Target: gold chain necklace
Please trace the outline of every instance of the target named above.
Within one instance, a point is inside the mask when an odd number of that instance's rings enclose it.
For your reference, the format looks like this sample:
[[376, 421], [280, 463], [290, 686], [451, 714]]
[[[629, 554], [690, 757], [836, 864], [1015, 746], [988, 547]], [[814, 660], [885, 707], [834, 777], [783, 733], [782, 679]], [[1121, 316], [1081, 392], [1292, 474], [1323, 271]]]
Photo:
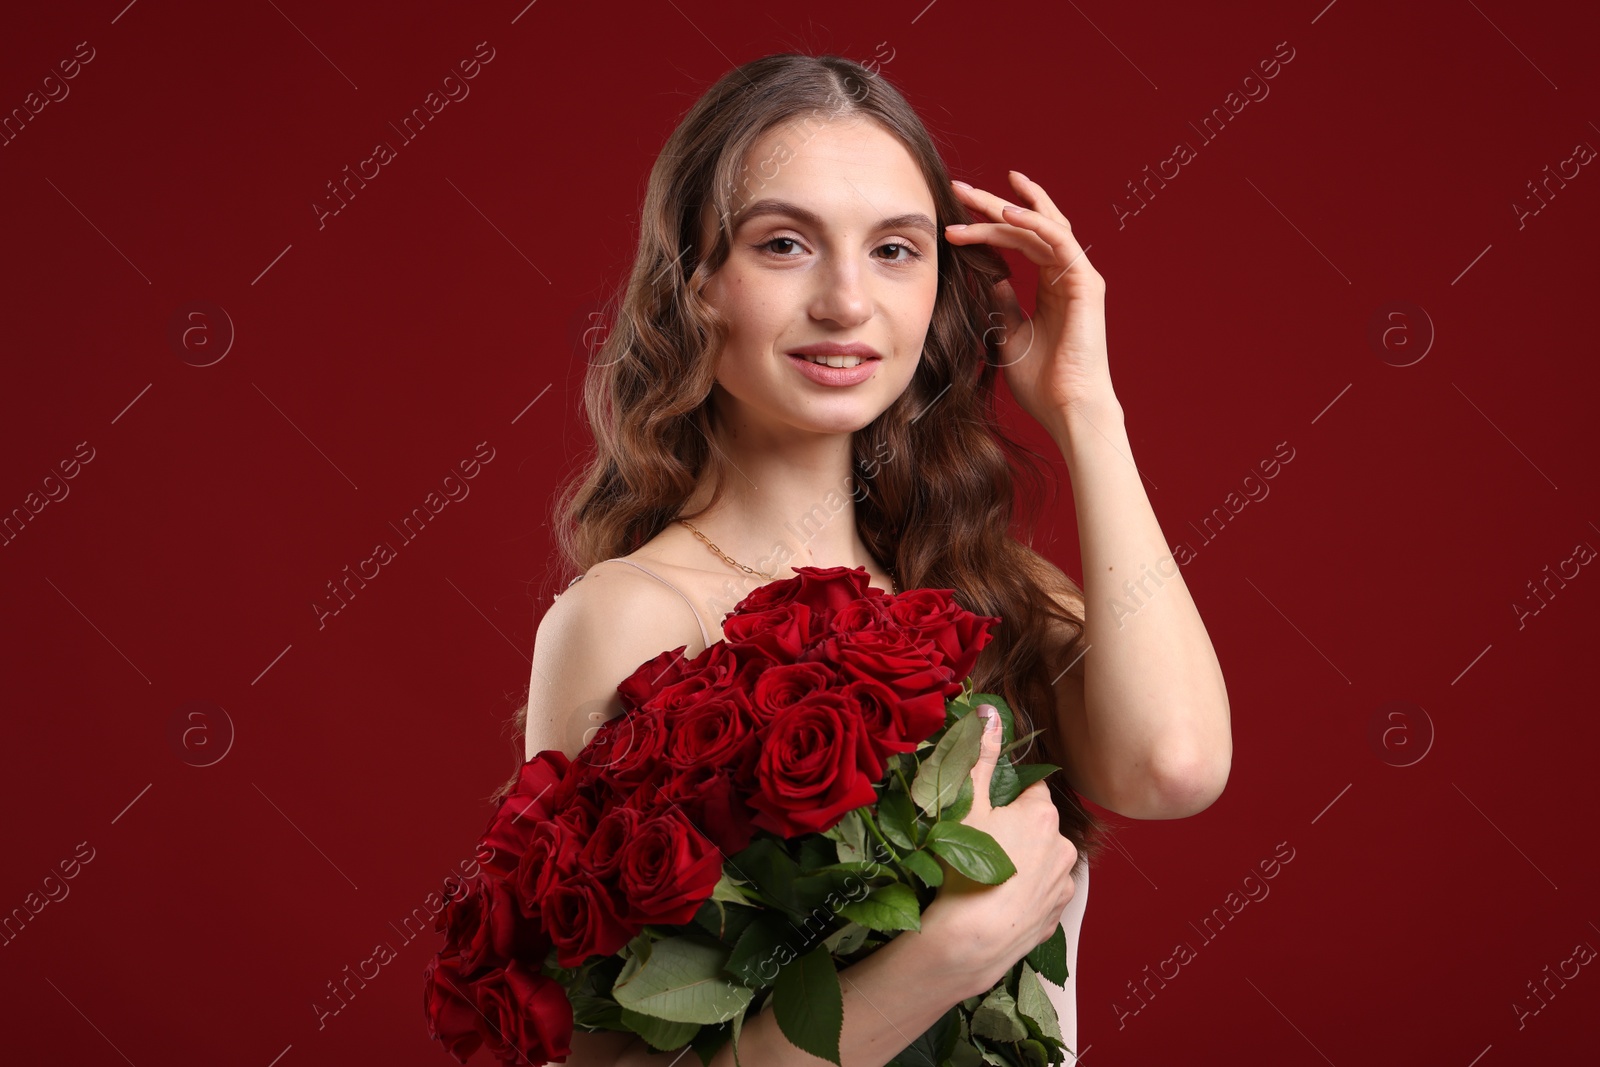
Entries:
[[[707, 538], [702, 532], [686, 519], [681, 518], [677, 520], [684, 525], [713, 552], [727, 563], [740, 569], [749, 574], [769, 580], [775, 580], [779, 576], [772, 574], [767, 574], [749, 567], [735, 560]], [[891, 569], [889, 573], [892, 594], [898, 595], [899, 591], [896, 577]]]

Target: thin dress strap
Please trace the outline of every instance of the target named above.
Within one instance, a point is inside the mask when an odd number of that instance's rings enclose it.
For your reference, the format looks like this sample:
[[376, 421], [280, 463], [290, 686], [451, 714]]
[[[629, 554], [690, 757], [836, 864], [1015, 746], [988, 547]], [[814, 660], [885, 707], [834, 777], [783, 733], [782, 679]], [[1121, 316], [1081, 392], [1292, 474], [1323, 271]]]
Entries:
[[603, 562], [615, 561], [627, 564], [655, 578], [675, 591], [685, 602], [690, 608], [695, 617], [701, 633], [703, 645], [710, 645], [711, 639], [698, 611], [694, 606], [693, 602], [680, 588], [657, 573], [633, 561], [620, 557], [614, 557]]

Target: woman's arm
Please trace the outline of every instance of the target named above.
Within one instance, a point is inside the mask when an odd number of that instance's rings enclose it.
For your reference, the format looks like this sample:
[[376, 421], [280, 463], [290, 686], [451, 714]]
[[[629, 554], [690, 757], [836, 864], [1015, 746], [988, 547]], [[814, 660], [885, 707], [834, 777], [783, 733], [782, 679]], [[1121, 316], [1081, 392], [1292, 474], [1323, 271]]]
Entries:
[[[963, 942], [940, 923], [937, 902], [924, 913], [921, 931], [905, 931], [864, 958], [839, 972], [843, 998], [843, 1023], [840, 1041], [841, 1067], [881, 1067], [916, 1040], [955, 1004], [994, 985], [981, 983], [987, 977], [957, 965], [954, 955]], [[814, 1067], [827, 1062], [793, 1046], [775, 1021], [770, 997], [760, 1012], [745, 1019], [739, 1036], [739, 1058], [744, 1067]], [[597, 1067], [602, 1062], [620, 1067], [699, 1067], [699, 1057], [691, 1051], [651, 1052], [642, 1040], [634, 1037], [608, 1058], [589, 1061], [578, 1058], [576, 1043], [569, 1067]], [[731, 1041], [711, 1059], [711, 1067], [735, 1067]]]
[[[1111, 386], [1105, 312], [1106, 281], [1089, 261], [1068, 220], [1040, 184], [1013, 170], [1008, 174], [1018, 202], [954, 181], [960, 199], [987, 221], [946, 230], [947, 240], [964, 245], [983, 243], [1019, 250], [1040, 268], [1034, 315], [1025, 315], [1008, 280], [995, 284], [1007, 326], [997, 343], [1008, 388], [1024, 410], [1048, 429], [1069, 467], [1079, 527], [1085, 601], [1084, 662], [1062, 664], [1057, 716], [1066, 740], [1069, 779], [1076, 790], [1103, 807], [1140, 819], [1181, 818], [1204, 809], [1222, 792], [1231, 765], [1232, 747], [1226, 687], [1211, 642], [1158, 526], [1131, 454], [1120, 405]], [[1050, 639], [1062, 649], [1063, 623]]]
[[1232, 748], [1228, 698], [1220, 666], [1202, 620], [1163, 537], [1133, 460], [1120, 403], [1108, 393], [1101, 400], [1068, 406], [1055, 438], [1068, 467], [1078, 521], [1083, 573], [1085, 631], [1082, 658], [1057, 685], [1058, 713], [1073, 765], [1067, 773], [1075, 789], [1099, 805], [1135, 819], [1184, 818], [1208, 807], [1224, 789], [1231, 764]]

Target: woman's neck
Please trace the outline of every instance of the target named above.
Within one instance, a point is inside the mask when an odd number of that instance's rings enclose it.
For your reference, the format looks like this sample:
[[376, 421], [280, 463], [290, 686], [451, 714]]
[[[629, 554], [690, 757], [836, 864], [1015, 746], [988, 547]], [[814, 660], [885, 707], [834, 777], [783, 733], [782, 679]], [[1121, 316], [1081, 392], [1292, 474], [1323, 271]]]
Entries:
[[[708, 472], [680, 513], [735, 561], [767, 574], [786, 576], [794, 567], [867, 566], [872, 559], [857, 533], [855, 519], [855, 488], [849, 437], [820, 439], [819, 446], [802, 453], [746, 450], [736, 454], [722, 447], [722, 496], [713, 510], [700, 513], [710, 499], [714, 473]], [[716, 559], [709, 547], [700, 546], [708, 559]]]

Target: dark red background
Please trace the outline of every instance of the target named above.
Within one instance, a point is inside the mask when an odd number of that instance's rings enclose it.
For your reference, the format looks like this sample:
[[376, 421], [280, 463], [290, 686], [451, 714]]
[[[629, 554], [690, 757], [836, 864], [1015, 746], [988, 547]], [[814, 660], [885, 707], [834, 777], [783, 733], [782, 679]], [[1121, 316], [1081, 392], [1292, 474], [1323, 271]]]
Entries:
[[[1597, 741], [1588, 671], [1600, 577], [1587, 566], [1520, 627], [1513, 605], [1581, 542], [1600, 547], [1593, 434], [1595, 238], [1600, 179], [1586, 166], [1520, 227], [1512, 206], [1581, 142], [1600, 146], [1591, 12], [1516, 4], [1007, 5], [649, 5], [175, 4], [9, 11], [0, 44], [0, 108], [9, 113], [85, 40], [96, 56], [0, 155], [6, 254], [1, 510], [9, 514], [86, 440], [95, 457], [0, 552], [7, 660], [2, 911], [18, 907], [84, 841], [95, 857], [0, 953], [9, 1059], [74, 1064], [447, 1063], [423, 1032], [420, 977], [434, 937], [403, 941], [394, 927], [470, 854], [492, 790], [521, 757], [505, 723], [525, 690], [534, 624], [567, 574], [549, 572], [548, 501], [581, 449], [579, 329], [629, 265], [644, 179], [664, 137], [696, 96], [729, 67], [775, 50], [831, 51], [880, 64], [941, 137], [953, 173], [996, 191], [1014, 166], [1050, 190], [1107, 279], [1111, 365], [1139, 466], [1166, 537], [1198, 550], [1184, 569], [1229, 681], [1236, 753], [1226, 794], [1197, 818], [1123, 825], [1116, 850], [1095, 870], [1080, 959], [1080, 1038], [1092, 1063], [1533, 1064], [1592, 1057], [1600, 978], [1588, 965], [1520, 1028], [1511, 1006], [1581, 942], [1600, 947], [1592, 788]], [[320, 230], [312, 203], [484, 40], [495, 51], [470, 88]], [[494, 457], [398, 558], [319, 630], [311, 604], [485, 440]], [[221, 306], [237, 333], [225, 359], [196, 368], [169, 334], [188, 303]], [[1193, 928], [1283, 841], [1295, 859], [1209, 944]], [[1190, 129], [1286, 40], [1295, 56], [1210, 144]], [[1295, 456], [1209, 543], [1194, 531], [1283, 441]], [[1112, 205], [1182, 138], [1198, 156], [1120, 228]], [[315, 1001], [385, 940], [399, 955], [319, 1030]], [[1040, 547], [1080, 577], [1072, 497], [1065, 481]], [[228, 728], [214, 709], [184, 750], [172, 726], [190, 700], [219, 706], [236, 733], [224, 759], [196, 768], [181, 754], [219, 751]], [[1198, 953], [1137, 1015], [1129, 984], [1187, 940]], [[1370, 324], [1394, 300], [1421, 307], [1399, 323], [1411, 347], [1374, 348]], [[1396, 699], [1413, 705], [1386, 745], [1372, 741], [1373, 718]], [[213, 312], [188, 351], [215, 353], [226, 330]]]

